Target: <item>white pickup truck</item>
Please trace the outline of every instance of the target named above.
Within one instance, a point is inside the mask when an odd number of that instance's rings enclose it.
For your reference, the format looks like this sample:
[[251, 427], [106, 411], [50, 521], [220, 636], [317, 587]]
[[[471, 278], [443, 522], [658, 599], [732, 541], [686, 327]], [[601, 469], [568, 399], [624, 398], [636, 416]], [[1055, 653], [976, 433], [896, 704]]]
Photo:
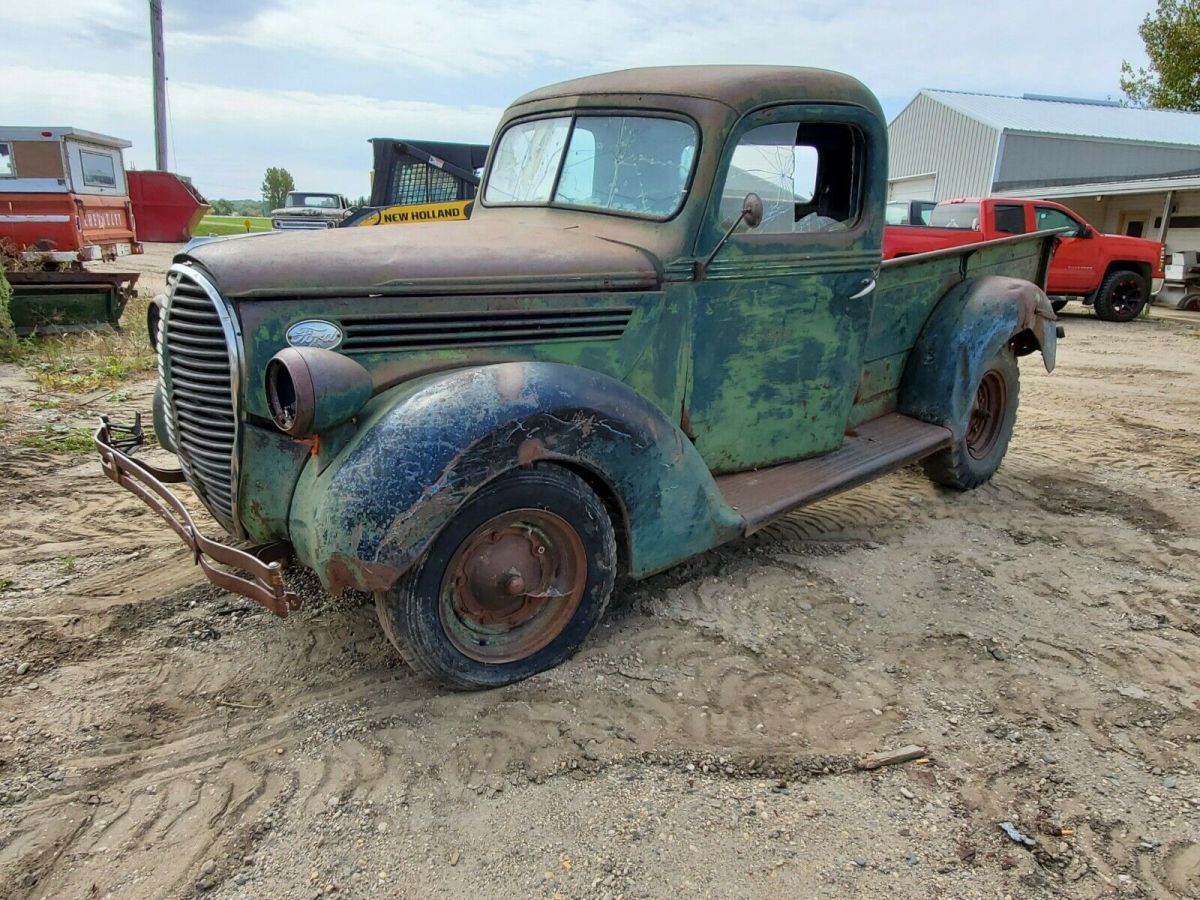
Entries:
[[301, 230], [334, 228], [353, 211], [351, 205], [343, 195], [331, 193], [306, 192], [292, 191], [287, 194], [284, 206], [270, 212], [273, 230]]

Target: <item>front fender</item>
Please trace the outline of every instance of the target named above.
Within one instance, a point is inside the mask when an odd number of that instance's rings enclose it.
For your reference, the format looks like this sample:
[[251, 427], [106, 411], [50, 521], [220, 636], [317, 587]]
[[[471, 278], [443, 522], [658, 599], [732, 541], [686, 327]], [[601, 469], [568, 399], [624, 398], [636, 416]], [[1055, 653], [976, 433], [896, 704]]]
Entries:
[[475, 491], [506, 471], [547, 459], [585, 471], [619, 509], [618, 530], [624, 533], [628, 574], [643, 576], [705, 550], [741, 532], [743, 521], [723, 500], [705, 464], [687, 438], [660, 410], [626, 385], [600, 373], [554, 362], [516, 362], [438, 373], [395, 387], [371, 401], [353, 438], [325, 465], [318, 456], [305, 467], [291, 506], [289, 529], [297, 557], [317, 572], [327, 590], [385, 590], [419, 558], [433, 538]]
[[898, 399], [898, 410], [913, 417], [949, 428], [957, 438], [962, 436], [974, 398], [974, 388], [991, 358], [1009, 342], [1020, 356], [1040, 349], [1047, 371], [1054, 371], [1058, 320], [1044, 291], [1026, 280], [993, 275], [962, 282], [946, 294], [928, 318], [907, 361]]

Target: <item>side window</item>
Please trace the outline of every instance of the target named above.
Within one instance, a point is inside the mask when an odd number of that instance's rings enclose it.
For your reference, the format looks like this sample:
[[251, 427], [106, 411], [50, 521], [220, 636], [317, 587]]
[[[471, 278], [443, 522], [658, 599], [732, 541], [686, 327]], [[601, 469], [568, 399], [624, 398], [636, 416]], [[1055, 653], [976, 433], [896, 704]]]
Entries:
[[0, 177], [15, 177], [15, 171], [11, 147], [9, 143], [0, 143]]
[[1019, 205], [995, 204], [994, 209], [994, 230], [999, 233], [1012, 234], [1022, 234], [1026, 232], [1025, 221], [1025, 210], [1023, 206]]
[[1073, 229], [1067, 236], [1077, 236], [1081, 225], [1075, 219], [1059, 210], [1045, 207], [1035, 207], [1035, 214], [1036, 230], [1051, 230], [1066, 227]]
[[115, 165], [112, 156], [85, 150], [80, 150], [80, 156], [82, 165], [84, 185], [96, 187], [117, 187]]
[[764, 206], [763, 222], [754, 233], [776, 234], [841, 231], [851, 226], [858, 220], [861, 195], [862, 141], [857, 130], [850, 126], [833, 123], [791, 123], [761, 126], [746, 133], [736, 146], [721, 196], [721, 219], [726, 228], [738, 217], [745, 195], [753, 191], [762, 198]]

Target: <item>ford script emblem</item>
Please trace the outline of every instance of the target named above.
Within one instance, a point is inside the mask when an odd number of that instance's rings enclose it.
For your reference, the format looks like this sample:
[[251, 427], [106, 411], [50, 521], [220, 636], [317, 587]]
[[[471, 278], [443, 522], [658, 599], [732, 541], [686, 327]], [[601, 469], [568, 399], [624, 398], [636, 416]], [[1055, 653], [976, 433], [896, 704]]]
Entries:
[[286, 339], [288, 344], [294, 347], [328, 349], [336, 348], [341, 342], [343, 335], [341, 330], [336, 324], [321, 320], [304, 320], [291, 325], [286, 332]]

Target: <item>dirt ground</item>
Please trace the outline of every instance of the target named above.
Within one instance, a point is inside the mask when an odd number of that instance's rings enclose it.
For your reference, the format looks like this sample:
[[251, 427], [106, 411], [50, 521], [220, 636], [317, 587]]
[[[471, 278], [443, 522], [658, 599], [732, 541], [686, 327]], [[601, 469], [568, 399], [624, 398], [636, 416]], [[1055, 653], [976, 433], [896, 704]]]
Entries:
[[[0, 896], [7, 897], [612, 897], [1198, 897], [1200, 886], [1200, 322], [1179, 317], [1115, 326], [1069, 310], [1055, 375], [1026, 358], [1016, 439], [995, 481], [970, 495], [943, 492], [912, 468], [788, 517], [765, 532], [621, 591], [612, 611], [578, 657], [554, 671], [492, 693], [445, 694], [409, 673], [386, 642], [365, 597], [336, 602], [300, 576], [306, 608], [286, 621], [206, 585], [183, 549], [139, 502], [101, 477], [93, 455], [0, 449], [0, 757]], [[8, 435], [35, 422], [86, 423], [102, 405], [121, 415], [148, 407], [148, 382], [117, 398], [46, 398], [20, 369], [0, 368]], [[854, 767], [861, 755], [912, 743], [928, 748], [927, 759], [867, 772]], [[1013, 842], [998, 823], [1011, 822], [1034, 846]]]

